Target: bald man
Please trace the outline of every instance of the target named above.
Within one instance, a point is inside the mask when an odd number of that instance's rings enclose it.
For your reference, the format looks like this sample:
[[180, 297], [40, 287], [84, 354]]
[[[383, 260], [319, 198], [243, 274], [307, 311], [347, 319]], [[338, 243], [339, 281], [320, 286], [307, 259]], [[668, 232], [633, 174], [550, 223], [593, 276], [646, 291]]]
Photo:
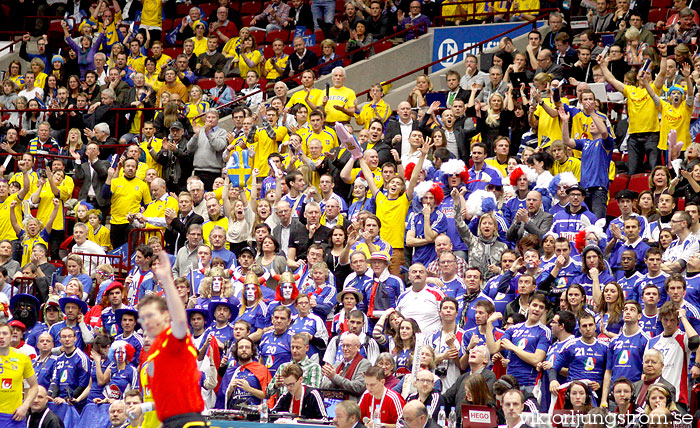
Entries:
[[412, 400], [405, 405], [403, 409], [403, 419], [404, 419], [406, 428], [441, 428], [433, 419], [429, 417], [427, 409], [423, 403], [418, 400]]
[[397, 150], [401, 156], [410, 151], [409, 139], [411, 132], [419, 128], [419, 121], [413, 119], [411, 111], [411, 105], [406, 101], [400, 102], [397, 109], [398, 119], [391, 119], [387, 121], [384, 133], [384, 142], [392, 148]]
[[38, 388], [37, 394], [30, 406], [30, 414], [28, 415], [27, 428], [63, 428], [64, 425], [61, 419], [51, 410], [47, 408], [48, 400], [48, 394], [46, 389], [41, 384]]

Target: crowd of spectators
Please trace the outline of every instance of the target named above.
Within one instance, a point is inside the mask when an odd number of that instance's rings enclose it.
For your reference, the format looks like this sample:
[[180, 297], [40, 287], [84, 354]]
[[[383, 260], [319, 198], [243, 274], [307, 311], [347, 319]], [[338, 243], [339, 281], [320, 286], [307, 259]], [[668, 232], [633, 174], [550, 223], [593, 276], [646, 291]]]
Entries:
[[[700, 143], [695, 142], [690, 123], [700, 114], [700, 60], [695, 54], [699, 15], [682, 0], [675, 0], [666, 20], [646, 23], [650, 5], [600, 1], [577, 4], [589, 27], [574, 32], [566, 21], [573, 11], [549, 13], [547, 31], [530, 30], [524, 50], [504, 36], [493, 56], [466, 55], [459, 69], [447, 70], [442, 93], [428, 75], [420, 75], [405, 100], [391, 106], [384, 99], [388, 85], [373, 84], [364, 103], [346, 83], [346, 69], [335, 49], [342, 42], [350, 53], [398, 30], [450, 15], [447, 25], [470, 23], [459, 16], [491, 11], [491, 20], [528, 19], [545, 2], [521, 2], [482, 9], [425, 2], [348, 2], [337, 20], [334, 1], [271, 1], [243, 27], [240, 14], [224, 0], [208, 20], [197, 5], [169, 32], [163, 31], [162, 12], [173, 4], [150, 1], [108, 4], [103, 0], [90, 6], [84, 19], [61, 23], [67, 48], [53, 52], [49, 38], [25, 35], [3, 81], [0, 109], [16, 110], [2, 116], [0, 149], [8, 156], [0, 168], [0, 303], [10, 326], [0, 325], [0, 355], [27, 355], [36, 377], [27, 376], [34, 403], [0, 404], [0, 418], [18, 412], [35, 420], [51, 408], [68, 427], [94, 420], [118, 426], [158, 427], [154, 412], [134, 412], [147, 396], [148, 341], [141, 337], [137, 306], [144, 296], [163, 292], [153, 271], [166, 254], [187, 312], [202, 378], [202, 395], [208, 410], [269, 403], [270, 408], [314, 419], [328, 418], [322, 390], [337, 390], [347, 399], [334, 407], [336, 427], [349, 428], [366, 419], [384, 426], [433, 427], [443, 409], [462, 425], [462, 404], [492, 407], [499, 425], [520, 426], [522, 413], [543, 414], [562, 409], [582, 414], [690, 417], [693, 388], [700, 371], [700, 217]], [[252, 34], [303, 27], [324, 33], [319, 56], [298, 36], [290, 43], [276, 38], [270, 45], [274, 55], [265, 59]], [[172, 59], [162, 51], [171, 35], [182, 51]], [[239, 92], [227, 84], [231, 75], [246, 80]], [[111, 262], [110, 254], [121, 254], [129, 272]], [[326, 89], [315, 83], [319, 73], [332, 75]], [[40, 12], [64, 14], [59, 2]], [[367, 51], [353, 53], [351, 62], [366, 59]], [[404, 36], [417, 38], [421, 25]], [[140, 27], [130, 26], [139, 11]]]

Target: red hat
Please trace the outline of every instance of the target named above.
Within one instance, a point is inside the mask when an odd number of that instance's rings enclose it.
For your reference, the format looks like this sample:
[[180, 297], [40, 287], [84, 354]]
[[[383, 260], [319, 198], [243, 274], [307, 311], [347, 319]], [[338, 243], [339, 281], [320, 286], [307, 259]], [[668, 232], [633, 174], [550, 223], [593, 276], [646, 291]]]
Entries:
[[25, 324], [18, 320], [13, 320], [8, 323], [8, 325], [11, 327], [15, 327], [19, 328], [23, 331], [26, 331], [26, 327]]
[[122, 290], [123, 292], [124, 290], [124, 286], [121, 282], [115, 281], [114, 281], [108, 285], [104, 292], [105, 295], [109, 293], [112, 290], [117, 288]]

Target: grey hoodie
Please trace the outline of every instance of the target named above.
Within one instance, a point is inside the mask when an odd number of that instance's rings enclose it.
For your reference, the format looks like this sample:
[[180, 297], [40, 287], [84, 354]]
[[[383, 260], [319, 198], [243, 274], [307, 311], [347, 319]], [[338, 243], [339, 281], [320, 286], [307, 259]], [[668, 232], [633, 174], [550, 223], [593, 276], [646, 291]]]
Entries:
[[194, 154], [194, 158], [193, 165], [195, 170], [200, 170], [209, 172], [220, 173], [224, 165], [222, 155], [227, 145], [227, 130], [217, 126], [211, 130], [207, 136], [204, 127], [201, 128], [199, 133], [192, 136], [187, 145], [187, 150]]

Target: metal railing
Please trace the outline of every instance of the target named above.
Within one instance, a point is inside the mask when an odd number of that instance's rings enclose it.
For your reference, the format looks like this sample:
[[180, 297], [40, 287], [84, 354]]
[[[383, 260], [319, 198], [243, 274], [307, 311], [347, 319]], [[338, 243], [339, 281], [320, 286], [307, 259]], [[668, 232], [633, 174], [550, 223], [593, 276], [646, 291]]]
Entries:
[[[36, 112], [40, 114], [42, 113], [46, 113], [50, 114], [56, 112], [78, 112], [88, 114], [88, 109], [68, 108], [47, 108], [45, 109], [0, 109], [0, 116], [6, 113], [31, 113]], [[145, 107], [141, 108], [135, 107], [113, 107], [109, 110], [120, 112], [131, 112], [135, 113], [139, 112], [156, 111], [162, 111], [163, 107]], [[119, 133], [119, 124], [122, 118], [118, 114], [115, 120], [115, 126], [112, 130], [114, 138], [118, 140], [121, 135]], [[66, 134], [70, 127], [70, 121], [71, 117], [69, 113], [66, 116]], [[139, 138], [142, 138], [142, 131], [144, 120], [140, 121]], [[21, 117], [19, 121], [18, 131], [21, 131]]]
[[[360, 52], [368, 51], [381, 44], [413, 31], [423, 28], [427, 31], [426, 25], [418, 24], [420, 25], [411, 26], [373, 42], [373, 43], [346, 53], [329, 62], [341, 61], [347, 59]], [[218, 110], [235, 105], [243, 100], [258, 94], [266, 92], [266, 88], [261, 88], [258, 90], [246, 95], [242, 95], [223, 105], [215, 107]], [[287, 77], [281, 80], [283, 82], [289, 82], [300, 76], [305, 71], [314, 71], [315, 73], [327, 64], [328, 62], [317, 65], [311, 68]], [[206, 112], [194, 117], [197, 119], [205, 115]], [[420, 34], [415, 37], [418, 38]], [[295, 55], [293, 53], [289, 55]]]

